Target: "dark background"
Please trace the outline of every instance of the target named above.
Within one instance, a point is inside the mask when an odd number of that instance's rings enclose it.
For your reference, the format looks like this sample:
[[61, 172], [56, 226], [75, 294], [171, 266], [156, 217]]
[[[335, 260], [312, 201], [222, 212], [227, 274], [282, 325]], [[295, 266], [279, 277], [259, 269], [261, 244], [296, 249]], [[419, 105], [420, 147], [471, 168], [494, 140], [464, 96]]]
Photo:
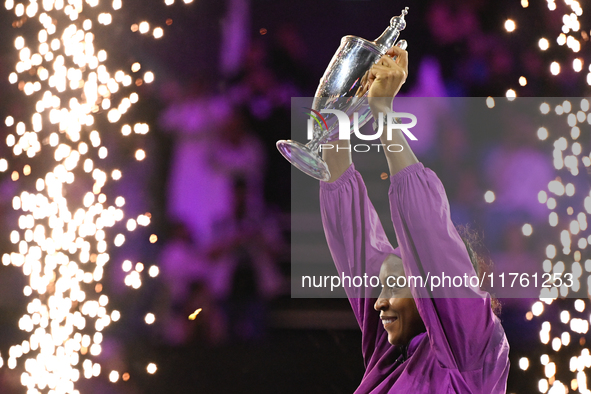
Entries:
[[[560, 1], [557, 11], [549, 11], [544, 1], [524, 8], [516, 1], [474, 1], [434, 0], [421, 2], [304, 0], [300, 1], [250, 1], [250, 46], [250, 58], [234, 73], [224, 73], [219, 66], [222, 21], [230, 2], [217, 0], [203, 0], [166, 7], [163, 1], [124, 0], [122, 10], [113, 14], [113, 23], [106, 27], [95, 25], [96, 47], [107, 49], [112, 67], [127, 67], [137, 61], [156, 74], [156, 82], [137, 87], [141, 100], [127, 116], [151, 124], [151, 134], [123, 139], [105, 121], [103, 137], [113, 148], [109, 166], [145, 176], [138, 178], [138, 213], [149, 210], [153, 216], [150, 229], [127, 240], [127, 249], [111, 256], [118, 266], [127, 254], [139, 254], [146, 265], [158, 263], [158, 255], [175, 230], [174, 219], [167, 215], [167, 186], [177, 137], [165, 129], [159, 115], [174, 103], [235, 93], [234, 88], [247, 85], [252, 88], [238, 103], [250, 132], [260, 140], [268, 161], [264, 171], [264, 204], [276, 213], [287, 246], [291, 235], [290, 166], [275, 149], [275, 140], [289, 137], [289, 109], [268, 92], [274, 89], [304, 97], [313, 95], [319, 79], [344, 35], [352, 34], [372, 40], [380, 35], [392, 17], [408, 4], [407, 27], [400, 36], [409, 42], [410, 65], [406, 91], [417, 85], [420, 62], [430, 56], [438, 61], [444, 86], [443, 95], [463, 97], [504, 96], [508, 88], [516, 89], [518, 96], [541, 97], [583, 97], [588, 94], [587, 65], [577, 74], [570, 65], [575, 57], [589, 59], [589, 43], [578, 33], [583, 49], [577, 54], [555, 44], [567, 7]], [[118, 354], [132, 379], [112, 385], [107, 381], [108, 361], [100, 378], [78, 382], [81, 393], [302, 393], [353, 393], [364, 373], [360, 347], [361, 335], [354, 322], [347, 300], [290, 299], [288, 291], [269, 299], [261, 335], [211, 344], [202, 333], [204, 324], [196, 321], [193, 336], [175, 347], [162, 340], [162, 327], [146, 326], [142, 316], [160, 302], [161, 279], [148, 279], [139, 290], [121, 289], [121, 274], [106, 273], [105, 292], [113, 292], [111, 307], [122, 310], [123, 320], [105, 331], [121, 349]], [[457, 162], [448, 161], [456, 149], [440, 136], [437, 146], [420, 158], [441, 177], [452, 203], [463, 209], [460, 218], [475, 223], [477, 231], [486, 231], [487, 221], [477, 214], [484, 191], [490, 188], [483, 157], [494, 144], [533, 147], [530, 137], [507, 140], [493, 132], [466, 128], [460, 141], [473, 149]], [[557, 301], [545, 311], [553, 316], [526, 321], [523, 307], [509, 305], [501, 315], [512, 350], [508, 393], [537, 393], [537, 382], [544, 376], [538, 355], [549, 352], [559, 367], [558, 379], [570, 385], [569, 358], [586, 346], [573, 335], [571, 348], [558, 354], [538, 342], [541, 320], [557, 321], [560, 310], [573, 310], [570, 300]], [[1, 267], [0, 354], [5, 358], [0, 374], [0, 393], [25, 393], [18, 381], [22, 369], [7, 370], [6, 363], [9, 346], [26, 338], [16, 325], [26, 306], [22, 291], [25, 279], [16, 267]], [[7, 81], [18, 55], [13, 47], [14, 37], [37, 31], [30, 22], [13, 28], [14, 14], [3, 10], [0, 15], [0, 118], [25, 116], [32, 101]], [[164, 28], [164, 36], [161, 40], [131, 32], [129, 25], [143, 20]], [[505, 250], [501, 236], [485, 238], [485, 252], [490, 255]], [[289, 246], [276, 255], [275, 263], [284, 275], [289, 276]], [[133, 153], [139, 146], [147, 150], [149, 159], [141, 168], [133, 159]], [[367, 167], [368, 185], [383, 185], [378, 177], [383, 170]], [[556, 59], [563, 67], [559, 76], [551, 76], [548, 64]], [[507, 17], [517, 21], [517, 31], [509, 33], [502, 27]], [[256, 104], [261, 100], [272, 109], [264, 116], [256, 115]], [[530, 356], [530, 369], [524, 373], [517, 366], [521, 356]], [[552, 162], [551, 143], [534, 146]], [[13, 251], [6, 230], [0, 244], [3, 253]], [[541, 52], [536, 43], [543, 36], [551, 42], [550, 50]], [[0, 156], [24, 165], [2, 144]], [[589, 9], [579, 18], [583, 31], [589, 31]], [[149, 361], [159, 365], [156, 375], [147, 375], [144, 368]], [[540, 261], [540, 253], [531, 242], [523, 249]], [[470, 187], [458, 181], [465, 176], [476, 178]], [[475, 196], [470, 202], [463, 199], [467, 186]], [[156, 245], [146, 241], [152, 232], [160, 237]], [[558, 235], [558, 229], [549, 229], [542, 239]], [[2, 216], [9, 218], [10, 203], [4, 204]], [[260, 75], [273, 75], [272, 82], [257, 80]], [[529, 80], [525, 88], [518, 85], [520, 75]], [[588, 136], [582, 139], [584, 153], [589, 151]], [[462, 172], [471, 167], [479, 170], [475, 173]], [[0, 125], [3, 135], [11, 130]], [[4, 181], [10, 176], [9, 172], [0, 175]], [[42, 168], [42, 158], [35, 162]]]

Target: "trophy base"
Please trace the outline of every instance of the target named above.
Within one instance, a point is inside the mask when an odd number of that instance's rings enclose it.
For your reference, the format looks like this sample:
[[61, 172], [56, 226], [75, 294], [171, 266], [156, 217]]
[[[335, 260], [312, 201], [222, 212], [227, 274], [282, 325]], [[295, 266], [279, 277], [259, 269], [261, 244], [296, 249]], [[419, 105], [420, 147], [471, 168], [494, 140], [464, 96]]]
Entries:
[[319, 180], [324, 181], [329, 181], [331, 176], [326, 164], [316, 152], [312, 152], [308, 147], [300, 143], [290, 140], [281, 140], [276, 143], [276, 145], [281, 154], [294, 166], [308, 175]]

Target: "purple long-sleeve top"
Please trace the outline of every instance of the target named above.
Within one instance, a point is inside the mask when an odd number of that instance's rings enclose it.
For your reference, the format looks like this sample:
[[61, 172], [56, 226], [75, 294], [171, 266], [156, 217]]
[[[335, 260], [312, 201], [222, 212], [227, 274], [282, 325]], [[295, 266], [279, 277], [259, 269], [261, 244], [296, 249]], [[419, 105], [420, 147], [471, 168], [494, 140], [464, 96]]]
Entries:
[[[465, 287], [453, 289], [453, 294], [442, 288], [438, 294], [429, 294], [429, 288], [410, 287], [419, 313], [426, 327], [426, 332], [415, 336], [410, 342], [404, 356], [401, 349], [389, 343], [387, 334], [374, 307], [375, 300], [361, 295], [352, 288], [346, 289], [356, 318], [362, 331], [362, 350], [366, 371], [356, 393], [475, 393], [505, 393], [509, 366], [509, 346], [500, 322], [491, 309], [491, 297], [477, 288]], [[446, 274], [451, 276], [474, 272], [468, 253], [450, 218], [449, 205], [443, 186], [435, 173], [418, 162], [391, 176], [389, 194], [392, 220], [400, 248], [393, 249], [386, 236], [377, 214], [369, 198], [361, 176], [352, 165], [333, 183], [320, 182], [320, 200], [323, 225], [330, 250], [340, 275], [378, 275], [382, 263], [391, 253], [401, 257], [406, 275]], [[446, 294], [456, 298], [439, 298]]]

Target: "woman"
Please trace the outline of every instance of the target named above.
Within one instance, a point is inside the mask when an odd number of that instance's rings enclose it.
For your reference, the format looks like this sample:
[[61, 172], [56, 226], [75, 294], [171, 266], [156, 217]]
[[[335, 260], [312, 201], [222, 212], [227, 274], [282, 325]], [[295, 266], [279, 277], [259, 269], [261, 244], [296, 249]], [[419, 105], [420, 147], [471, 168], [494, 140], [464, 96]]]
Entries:
[[[346, 289], [356, 317], [362, 331], [362, 349], [366, 370], [362, 381], [356, 393], [505, 393], [509, 364], [508, 358], [509, 348], [502, 326], [492, 311], [490, 296], [476, 287], [440, 288], [434, 290], [412, 285], [404, 287], [390, 286], [401, 276], [447, 275], [452, 276], [476, 275], [466, 247], [450, 219], [449, 206], [443, 186], [435, 174], [418, 162], [400, 130], [394, 130], [391, 140], [387, 140], [387, 133], [382, 133], [382, 143], [403, 145], [403, 151], [394, 153], [384, 148], [391, 176], [389, 195], [392, 219], [400, 248], [392, 249], [374, 208], [368, 198], [363, 180], [352, 164], [348, 140], [338, 141], [340, 149], [325, 150], [323, 154], [333, 177], [327, 182], [321, 182], [320, 191], [322, 219], [329, 247], [339, 273], [350, 276], [379, 275], [383, 288], [376, 302], [351, 289]], [[392, 47], [364, 77], [362, 94], [368, 89], [369, 104], [376, 120], [379, 113], [391, 112], [393, 98], [404, 82], [408, 73], [408, 53], [397, 47]]]

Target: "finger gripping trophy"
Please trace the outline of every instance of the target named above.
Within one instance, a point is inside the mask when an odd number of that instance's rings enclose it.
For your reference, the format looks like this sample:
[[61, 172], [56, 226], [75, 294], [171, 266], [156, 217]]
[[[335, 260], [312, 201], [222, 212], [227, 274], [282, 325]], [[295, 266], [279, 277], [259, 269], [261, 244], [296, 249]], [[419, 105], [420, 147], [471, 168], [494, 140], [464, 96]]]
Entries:
[[[323, 110], [338, 110], [344, 112], [351, 120], [356, 112], [358, 116], [357, 123], [359, 128], [371, 119], [371, 111], [367, 103], [367, 92], [360, 96], [362, 78], [366, 73], [394, 44], [398, 38], [400, 31], [407, 27], [404, 17], [408, 12], [407, 6], [399, 16], [393, 17], [390, 22], [390, 26], [373, 42], [351, 35], [343, 37], [340, 45], [329, 64], [322, 78], [314, 96], [312, 111], [318, 113]], [[325, 118], [327, 123], [313, 124], [313, 139], [305, 145], [291, 140], [281, 140], [276, 143], [277, 147], [281, 154], [297, 168], [316, 179], [326, 181], [330, 180], [330, 173], [326, 164], [321, 158], [318, 151], [321, 145], [338, 139], [338, 124], [337, 117], [329, 113]], [[406, 50], [406, 41], [403, 40], [395, 44]]]

